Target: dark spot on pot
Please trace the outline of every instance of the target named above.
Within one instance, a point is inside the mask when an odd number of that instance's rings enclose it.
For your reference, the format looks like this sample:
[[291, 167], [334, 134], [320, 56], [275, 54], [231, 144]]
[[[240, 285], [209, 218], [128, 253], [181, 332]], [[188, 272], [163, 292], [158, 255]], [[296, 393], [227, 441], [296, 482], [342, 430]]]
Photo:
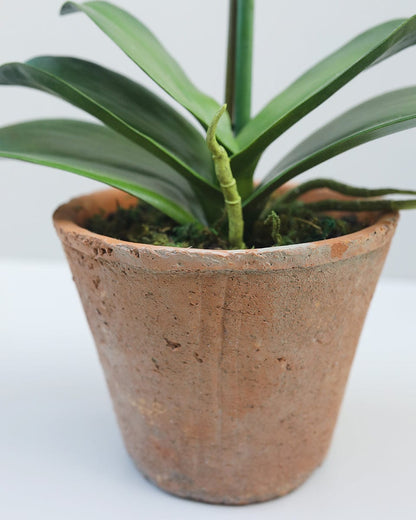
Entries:
[[96, 278], [93, 279], [93, 281], [92, 279], [94, 287], [97, 289], [98, 289], [100, 282], [101, 281], [99, 277]]
[[113, 249], [111, 248], [102, 248], [95, 247], [93, 250], [95, 256], [102, 256], [107, 255], [111, 256], [112, 252], [113, 254]]
[[181, 344], [176, 342], [174, 342], [166, 338], [164, 338], [167, 346], [168, 347], [172, 350], [174, 351], [180, 348], [181, 346]]
[[108, 326], [108, 323], [109, 322], [105, 321], [102, 323], [106, 326]]
[[291, 371], [292, 369], [291, 365], [288, 363], [285, 357], [278, 357], [277, 359], [278, 363], [281, 363], [285, 365], [286, 370]]
[[194, 356], [196, 360], [200, 363], [203, 363], [203, 359], [200, 358], [198, 353], [196, 352], [194, 352]]
[[100, 315], [102, 315], [101, 311], [97, 308], [96, 307], [96, 312]]
[[157, 370], [159, 370], [160, 367], [159, 366], [156, 359], [154, 358], [152, 358], [152, 362], [153, 362]]
[[135, 250], [131, 250], [131, 254], [138, 258], [140, 258], [140, 254], [139, 251]]

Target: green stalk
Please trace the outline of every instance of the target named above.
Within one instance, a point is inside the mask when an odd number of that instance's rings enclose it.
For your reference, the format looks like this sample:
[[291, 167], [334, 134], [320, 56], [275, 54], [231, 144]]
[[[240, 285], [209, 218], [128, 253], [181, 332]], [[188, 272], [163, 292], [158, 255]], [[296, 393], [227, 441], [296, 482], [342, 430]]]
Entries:
[[237, 0], [229, 0], [229, 12], [228, 35], [227, 63], [226, 70], [225, 102], [227, 106], [233, 125], [234, 109], [235, 76], [236, 35], [237, 15]]
[[244, 223], [242, 209], [241, 198], [238, 191], [236, 181], [231, 171], [230, 160], [226, 151], [216, 140], [216, 131], [218, 123], [220, 119], [226, 110], [227, 105], [223, 105], [214, 118], [208, 129], [206, 141], [213, 158], [216, 175], [224, 197], [225, 204], [228, 221], [228, 238], [231, 249], [245, 249], [244, 238]]
[[349, 211], [353, 212], [368, 211], [396, 211], [404, 209], [416, 209], [416, 199], [410, 200], [388, 200], [384, 199], [368, 200], [343, 200], [328, 199], [311, 203], [301, 203], [299, 202], [291, 204], [296, 204], [300, 207], [312, 210], [317, 212], [334, 211]]
[[231, 116], [234, 133], [237, 134], [245, 125], [250, 119], [251, 111], [252, 62], [253, 44], [254, 0], [230, 0], [229, 31], [227, 68], [226, 100]]
[[290, 203], [309, 191], [322, 188], [327, 188], [333, 191], [349, 196], [367, 198], [394, 194], [405, 195], [416, 195], [416, 191], [391, 188], [375, 188], [377, 189], [356, 187], [329, 179], [318, 178], [310, 181], [305, 182], [289, 190], [275, 201], [273, 206], [277, 206]]

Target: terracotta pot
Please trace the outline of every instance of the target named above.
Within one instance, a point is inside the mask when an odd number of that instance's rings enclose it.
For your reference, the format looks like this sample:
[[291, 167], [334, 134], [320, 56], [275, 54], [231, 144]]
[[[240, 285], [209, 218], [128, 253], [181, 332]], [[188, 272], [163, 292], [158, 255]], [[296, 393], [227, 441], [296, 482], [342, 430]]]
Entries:
[[359, 232], [335, 239], [286, 247], [239, 251], [196, 250], [128, 243], [97, 235], [82, 228], [86, 218], [101, 209], [112, 212], [118, 203], [129, 205], [134, 199], [114, 190], [108, 190], [74, 200], [58, 209], [53, 221], [61, 239], [92, 330], [127, 450], [143, 474], [161, 488], [176, 495], [214, 503], [239, 504], [262, 501], [286, 494], [301, 484], [322, 461], [328, 448], [362, 325], [398, 219], [397, 214], [381, 215], [375, 224]]

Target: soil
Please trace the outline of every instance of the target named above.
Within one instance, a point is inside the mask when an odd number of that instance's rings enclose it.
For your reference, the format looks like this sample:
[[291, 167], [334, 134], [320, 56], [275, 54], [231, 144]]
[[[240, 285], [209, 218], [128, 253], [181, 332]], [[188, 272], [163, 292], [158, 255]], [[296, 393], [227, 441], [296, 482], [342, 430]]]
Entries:
[[[118, 207], [116, 211], [107, 215], [103, 213], [95, 215], [86, 222], [87, 229], [95, 233], [130, 242], [177, 247], [205, 249], [229, 249], [226, 238], [227, 232], [225, 219], [220, 220], [214, 228], [205, 227], [200, 224], [179, 225], [171, 219], [151, 206], [141, 201], [138, 205], [127, 208]], [[341, 236], [358, 231], [367, 226], [368, 222], [359, 221], [355, 215], [349, 215], [337, 218], [328, 215], [315, 213], [297, 205], [292, 208], [287, 208], [278, 215], [273, 211], [268, 214], [265, 219], [256, 222], [253, 227], [252, 232], [244, 238], [248, 248], [260, 248], [295, 244], [322, 240]]]

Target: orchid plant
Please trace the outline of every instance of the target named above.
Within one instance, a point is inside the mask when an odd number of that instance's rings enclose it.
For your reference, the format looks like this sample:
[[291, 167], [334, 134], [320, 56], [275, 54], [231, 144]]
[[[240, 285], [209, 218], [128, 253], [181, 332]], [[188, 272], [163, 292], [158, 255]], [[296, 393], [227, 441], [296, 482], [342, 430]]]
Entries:
[[354, 107], [316, 131], [287, 154], [257, 186], [253, 184], [253, 175], [261, 155], [272, 142], [364, 70], [416, 43], [416, 18], [391, 20], [367, 30], [315, 65], [271, 101], [255, 116], [251, 118], [251, 80], [254, 0], [230, 0], [229, 33], [225, 104], [220, 104], [195, 86], [177, 62], [144, 24], [122, 9], [105, 1], [65, 2], [60, 13], [83, 12], [158, 85], [191, 114], [207, 133], [206, 140], [200, 130], [159, 97], [131, 79], [94, 63], [75, 58], [48, 56], [37, 57], [24, 63], [9, 63], [0, 67], [0, 83], [4, 85], [21, 85], [44, 91], [59, 97], [84, 110], [99, 120], [100, 124], [66, 119], [41, 120], [22, 123], [0, 129], [0, 156], [41, 164], [83, 175], [123, 190], [145, 201], [181, 224], [197, 222], [211, 227], [227, 212], [229, 248], [244, 248], [244, 231], [269, 210], [280, 211], [289, 205], [303, 204], [297, 200], [301, 194], [318, 187], [328, 187], [335, 191], [357, 197], [353, 200], [325, 200], [304, 205], [319, 211], [338, 209], [353, 211], [416, 208], [416, 200], [391, 200], [378, 197], [391, 194], [416, 195], [412, 190], [354, 188], [328, 179], [318, 179], [300, 184], [274, 200], [270, 195], [283, 184], [313, 167], [345, 151], [369, 141], [416, 126], [416, 86], [386, 93]]

